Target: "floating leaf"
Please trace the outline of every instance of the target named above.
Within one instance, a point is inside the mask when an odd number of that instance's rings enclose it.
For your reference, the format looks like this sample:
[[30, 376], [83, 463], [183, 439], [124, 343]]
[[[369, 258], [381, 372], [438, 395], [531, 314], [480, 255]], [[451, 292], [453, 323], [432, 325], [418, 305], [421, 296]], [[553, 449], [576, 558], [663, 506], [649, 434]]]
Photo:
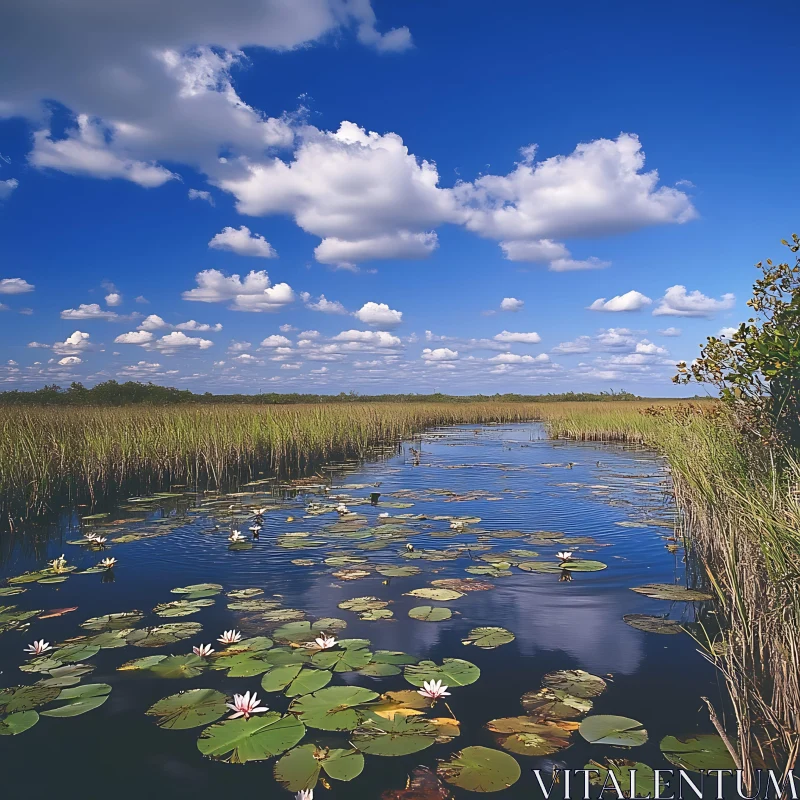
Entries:
[[234, 611], [243, 611], [253, 613], [272, 611], [281, 607], [281, 603], [278, 601], [268, 600], [260, 598], [258, 599], [246, 599], [238, 600], [228, 603], [228, 609]]
[[200, 612], [202, 608], [210, 606], [214, 604], [214, 600], [210, 599], [199, 599], [195, 600], [179, 600], [158, 604], [152, 611], [157, 615], [163, 617], [180, 617], [187, 616]]
[[648, 584], [640, 587], [632, 587], [632, 591], [642, 594], [650, 598], [673, 601], [702, 601], [712, 599], [711, 595], [701, 591], [688, 589], [679, 585], [671, 584]]
[[207, 668], [208, 664], [206, 660], [193, 654], [179, 655], [169, 656], [160, 661], [149, 668], [157, 677], [168, 679], [178, 679], [195, 677], [203, 672]]
[[226, 596], [239, 600], [240, 599], [249, 599], [255, 597], [264, 593], [264, 590], [259, 588], [245, 588], [243, 589], [237, 589], [226, 592]]
[[58, 697], [60, 690], [56, 687], [49, 687], [41, 685], [23, 686], [10, 687], [0, 690], [0, 714], [11, 714], [16, 712], [27, 711], [48, 703]]
[[316, 653], [312, 658], [313, 666], [339, 673], [358, 670], [366, 666], [372, 659], [372, 652], [360, 647], [349, 647], [341, 650], [327, 650]]
[[134, 611], [115, 613], [91, 618], [80, 624], [82, 627], [89, 630], [97, 631], [127, 629], [135, 627], [145, 616], [141, 611], [135, 610]]
[[402, 670], [397, 666], [391, 664], [371, 662], [359, 670], [359, 674], [371, 677], [388, 677], [401, 674]]
[[343, 620], [332, 618], [325, 618], [313, 623], [306, 621], [292, 622], [282, 626], [275, 630], [272, 635], [278, 640], [299, 643], [311, 642], [322, 634], [341, 630], [347, 627], [347, 623]]
[[289, 711], [297, 716], [308, 727], [329, 731], [351, 731], [356, 729], [367, 714], [366, 705], [377, 699], [378, 694], [362, 687], [354, 686], [337, 686], [325, 688], [310, 695], [302, 696], [291, 703]]
[[90, 658], [97, 654], [100, 650], [99, 646], [80, 642], [72, 644], [67, 644], [49, 654], [49, 657], [61, 663], [76, 663]]
[[452, 612], [449, 608], [443, 607], [421, 606], [413, 608], [408, 611], [408, 616], [414, 619], [427, 622], [439, 622], [452, 618]]
[[542, 721], [526, 716], [519, 716], [492, 720], [486, 724], [487, 729], [498, 735], [498, 743], [505, 749], [518, 754], [532, 756], [545, 756], [570, 747], [572, 730], [576, 727], [575, 723], [561, 723], [550, 721]]
[[24, 732], [34, 726], [39, 720], [39, 714], [33, 710], [15, 712], [6, 716], [0, 717], [0, 736], [16, 735]]
[[537, 691], [528, 692], [522, 696], [521, 702], [526, 713], [536, 717], [552, 719], [575, 719], [591, 711], [593, 704], [591, 700], [572, 695], [562, 690], [549, 688], [544, 688]]
[[291, 792], [298, 792], [307, 789], [313, 789], [316, 785], [321, 771], [324, 770], [327, 776], [335, 780], [349, 781], [359, 776], [364, 769], [364, 756], [354, 749], [333, 749], [321, 748], [314, 744], [307, 744], [296, 747], [284, 755], [274, 766], [274, 776], [277, 782]]
[[7, 587], [0, 587], [0, 596], [11, 596], [20, 594], [25, 592], [27, 589], [16, 587], [11, 586]]
[[652, 633], [671, 635], [682, 633], [683, 628], [679, 622], [665, 619], [663, 617], [641, 614], [629, 614], [623, 616], [623, 620], [629, 625], [639, 630]]
[[376, 715], [369, 715], [355, 732], [351, 742], [361, 751], [370, 755], [385, 756], [402, 756], [421, 751], [433, 745], [438, 734], [438, 729], [427, 720], [399, 715], [387, 718]]
[[405, 679], [412, 685], [422, 687], [424, 682], [438, 679], [450, 687], [466, 686], [474, 683], [480, 678], [480, 671], [477, 666], [467, 661], [459, 659], [449, 659], [445, 658], [441, 666], [432, 661], [422, 661], [418, 664], [406, 666], [404, 672]]
[[388, 602], [373, 596], [365, 596], [343, 601], [338, 604], [338, 607], [342, 609], [357, 612], [365, 612], [379, 609], [383, 609], [388, 606]]
[[473, 746], [456, 753], [448, 760], [440, 763], [436, 773], [446, 782], [469, 791], [482, 792], [493, 792], [505, 789], [516, 783], [521, 775], [521, 769], [517, 761], [511, 756], [498, 750], [482, 747]]
[[465, 593], [477, 591], [482, 591], [494, 589], [494, 585], [488, 582], [472, 578], [449, 578], [447, 579], [439, 579], [431, 581], [432, 586], [452, 589], [458, 591]]
[[223, 589], [222, 585], [214, 583], [201, 583], [183, 587], [179, 587], [171, 590], [171, 593], [176, 594], [186, 595], [186, 599], [191, 600], [206, 598], [214, 596], [220, 593]]
[[90, 647], [97, 647], [101, 649], [114, 649], [127, 646], [127, 636], [134, 630], [133, 628], [105, 631], [83, 639], [76, 640], [75, 644], [79, 644]]
[[668, 736], [661, 740], [660, 747], [665, 758], [671, 763], [680, 768], [696, 772], [712, 769], [727, 769], [734, 770], [736, 766], [722, 738], [714, 734], [701, 734], [696, 736], [678, 737]]
[[187, 729], [207, 725], [221, 718], [227, 712], [226, 697], [223, 693], [212, 689], [193, 689], [163, 698], [155, 703], [145, 712], [147, 715], [159, 717], [157, 721], [158, 726], [167, 729]]
[[0, 606], [0, 633], [22, 627], [25, 621], [42, 613], [43, 609], [29, 610], [18, 610], [16, 606], [13, 605], [9, 606]]
[[413, 565], [403, 566], [381, 565], [376, 566], [376, 571], [385, 577], [395, 578], [396, 577], [409, 577], [417, 575], [421, 572], [420, 568]]
[[367, 611], [359, 614], [359, 619], [366, 621], [378, 621], [393, 618], [394, 612], [388, 609], [376, 609], [378, 610]]
[[604, 679], [581, 670], [559, 670], [545, 675], [542, 680], [542, 684], [546, 687], [563, 691], [580, 698], [592, 698], [600, 695], [606, 690], [607, 685]]
[[385, 791], [381, 796], [380, 800], [450, 800], [451, 794], [432, 771], [425, 767], [416, 767], [409, 777], [406, 787], [402, 789]]
[[265, 760], [284, 753], [298, 743], [305, 734], [305, 726], [296, 716], [290, 715], [282, 716], [276, 712], [267, 712], [247, 719], [241, 718], [218, 722], [204, 729], [197, 743], [198, 748], [202, 754], [217, 760], [241, 764], [251, 761]]
[[38, 681], [36, 685], [61, 688], [78, 684], [81, 677], [94, 671], [95, 667], [93, 666], [81, 664], [71, 664], [50, 669], [46, 673], [49, 677], [43, 678]]
[[464, 596], [462, 592], [450, 589], [440, 588], [419, 588], [406, 593], [405, 594], [409, 596], [443, 602], [451, 601]]
[[383, 651], [379, 650], [374, 653], [373, 658], [373, 662], [401, 666], [413, 665], [418, 663], [418, 659], [415, 657], [400, 651]]
[[580, 726], [579, 731], [582, 737], [591, 744], [599, 744], [626, 747], [640, 746], [646, 743], [649, 735], [640, 722], [630, 718], [612, 715], [593, 715], [584, 719]]
[[[655, 786], [655, 774], [653, 769], [644, 763], [621, 759], [611, 759], [607, 758], [603, 764], [592, 760], [583, 768], [587, 770], [598, 770], [600, 775], [588, 771], [590, 783], [594, 785], [603, 786], [608, 779], [608, 772], [612, 773], [617, 785], [622, 792], [622, 796], [629, 798], [650, 798], [654, 796], [659, 796]], [[662, 778], [661, 785], [661, 791], [665, 789]], [[632, 775], [634, 777], [633, 786], [631, 781]], [[609, 786], [613, 785], [610, 781]]]
[[156, 627], [134, 630], [127, 638], [129, 644], [140, 647], [159, 647], [197, 635], [203, 627], [200, 623], [190, 622], [169, 623]]
[[111, 685], [102, 683], [98, 684], [86, 684], [64, 689], [60, 693], [56, 699], [64, 704], [53, 709], [42, 711], [41, 716], [57, 717], [61, 718], [78, 716], [93, 710], [104, 704], [111, 692]]
[[470, 631], [467, 639], [461, 641], [463, 645], [474, 645], [479, 648], [484, 649], [493, 649], [516, 640], [515, 634], [502, 627], [479, 627]]

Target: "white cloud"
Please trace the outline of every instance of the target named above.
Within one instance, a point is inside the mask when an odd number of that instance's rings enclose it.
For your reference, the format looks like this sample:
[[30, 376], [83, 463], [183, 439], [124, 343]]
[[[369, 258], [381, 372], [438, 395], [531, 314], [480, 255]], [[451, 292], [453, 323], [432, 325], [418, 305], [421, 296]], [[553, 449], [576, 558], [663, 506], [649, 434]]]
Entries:
[[103, 310], [99, 304], [94, 303], [92, 304], [80, 304], [77, 310], [73, 308], [62, 310], [60, 315], [62, 319], [73, 320], [79, 320], [102, 319], [110, 321], [117, 319], [119, 315], [113, 311]]
[[90, 349], [90, 334], [79, 331], [75, 331], [63, 342], [57, 342], [52, 347], [53, 351], [60, 355], [73, 355], [86, 350]]
[[511, 332], [504, 330], [493, 337], [495, 341], [506, 343], [517, 343], [532, 344], [539, 343], [541, 339], [540, 335], [535, 332], [524, 333], [520, 332]]
[[596, 337], [596, 341], [601, 348], [609, 350], [620, 349], [633, 349], [636, 345], [636, 337], [631, 329], [623, 328], [608, 328], [599, 332]]
[[552, 349], [552, 353], [565, 355], [572, 354], [578, 354], [590, 352], [592, 348], [592, 340], [590, 336], [578, 336], [575, 340], [561, 343]]
[[19, 184], [18, 180], [11, 178], [12, 179], [0, 180], [0, 201], [8, 198], [16, 188], [18, 188]]
[[153, 341], [154, 337], [153, 333], [148, 330], [141, 330], [137, 331], [133, 331], [116, 336], [114, 343], [125, 344], [142, 345], [147, 344]]
[[280, 369], [285, 370], [297, 370], [301, 367], [297, 364], [291, 364], [283, 363], [285, 364], [281, 364]]
[[602, 269], [609, 267], [612, 262], [601, 260], [595, 257], [591, 257], [584, 260], [578, 260], [570, 258], [560, 258], [555, 260], [550, 263], [549, 270], [559, 272]]
[[228, 277], [218, 270], [210, 269], [198, 273], [195, 277], [198, 287], [184, 292], [182, 296], [184, 300], [209, 303], [218, 302], [229, 302], [229, 308], [236, 311], [267, 312], [278, 311], [295, 300], [294, 292], [287, 283], [272, 284], [266, 271], [252, 271], [242, 280], [237, 273]]
[[21, 278], [7, 278], [5, 279], [0, 279], [0, 294], [5, 294], [12, 295], [26, 293], [34, 291], [35, 286], [29, 283], [25, 280]]
[[138, 330], [153, 331], [169, 328], [171, 326], [157, 314], [151, 314], [144, 319], [138, 326]]
[[682, 335], [682, 329], [675, 327], [669, 327], [667, 328], [658, 330], [659, 334], [666, 337], [677, 337]]
[[387, 304], [383, 303], [367, 302], [357, 311], [353, 315], [363, 323], [372, 326], [384, 328], [393, 328], [401, 324], [403, 313], [399, 311], [391, 309]]
[[244, 256], [268, 258], [275, 258], [278, 254], [269, 242], [261, 235], [252, 233], [248, 227], [243, 225], [238, 229], [228, 226], [210, 240], [208, 244], [210, 248], [229, 251]]
[[315, 302], [309, 292], [302, 292], [300, 296], [306, 308], [315, 311], [332, 314], [348, 314], [346, 309], [339, 301], [329, 301], [322, 293]]
[[244, 364], [255, 364], [264, 363], [252, 355], [247, 353], [242, 353], [236, 356], [231, 360]]
[[600, 298], [594, 301], [588, 308], [594, 311], [624, 312], [641, 310], [644, 306], [652, 303], [652, 299], [637, 291], [633, 290], [621, 295], [615, 296], [608, 300], [605, 298]]
[[359, 262], [380, 259], [422, 259], [430, 255], [438, 246], [438, 235], [434, 232], [413, 233], [402, 230], [394, 233], [356, 241], [350, 241], [334, 237], [325, 238], [315, 249], [315, 259], [321, 263], [333, 265], [343, 268], [353, 268]]
[[458, 351], [447, 348], [438, 348], [434, 349], [426, 348], [422, 352], [421, 357], [423, 360], [431, 362], [445, 362], [457, 360], [459, 356]]
[[340, 342], [355, 342], [373, 345], [379, 347], [396, 347], [401, 345], [401, 340], [397, 337], [385, 331], [370, 331], [348, 330], [340, 333], [333, 337], [331, 341]]
[[197, 337], [188, 337], [185, 333], [178, 331], [173, 331], [152, 343], [152, 347], [165, 352], [176, 351], [180, 349], [197, 347], [201, 350], [207, 349], [213, 346], [213, 341]]
[[635, 353], [642, 355], [668, 355], [668, 350], [653, 343], [646, 339], [643, 339], [636, 344]]
[[139, 304], [148, 304], [149, 302], [146, 297], [142, 296], [144, 295], [140, 295], [135, 298], [135, 302]]
[[717, 332], [716, 336], [721, 339], [730, 339], [740, 329], [737, 327], [723, 327]]
[[675, 285], [667, 289], [657, 308], [653, 311], [653, 315], [663, 316], [662, 315], [686, 317], [712, 317], [715, 313], [733, 308], [735, 301], [735, 295], [731, 293], [723, 294], [719, 300], [707, 296], [698, 291], [687, 292], [686, 286], [680, 285]]
[[321, 336], [320, 332], [315, 330], [306, 330], [298, 334], [298, 339], [316, 339]]
[[113, 291], [105, 296], [105, 302], [108, 306], [115, 307], [121, 304], [123, 299], [121, 293]]
[[566, 246], [561, 243], [548, 239], [535, 240], [501, 241], [500, 246], [508, 260], [518, 262], [548, 262], [563, 258], [567, 258], [570, 254]]
[[193, 200], [196, 199], [202, 200], [208, 203], [212, 206], [214, 206], [215, 202], [213, 197], [209, 191], [190, 188], [188, 191], [188, 197]]
[[547, 354], [540, 354], [536, 356], [526, 355], [522, 355], [511, 353], [503, 353], [489, 358], [489, 361], [508, 364], [525, 363], [547, 363], [551, 360]]
[[58, 364], [62, 366], [74, 366], [82, 363], [82, 359], [77, 356], [68, 356], [59, 360]]
[[502, 311], [513, 312], [518, 312], [524, 307], [524, 301], [511, 297], [505, 297], [500, 304], [500, 308]]
[[175, 325], [175, 329], [179, 331], [212, 332], [220, 332], [223, 328], [221, 323], [210, 324], [206, 323], [200, 323], [192, 319], [189, 321]]
[[240, 341], [232, 340], [228, 347], [228, 352], [236, 353], [240, 353], [250, 349], [252, 346], [251, 342], [244, 341]]
[[290, 346], [291, 342], [287, 337], [280, 335], [270, 335], [261, 341], [260, 347], [265, 348], [276, 348]]
[[284, 333], [289, 333], [298, 330], [294, 326], [288, 323], [285, 323], [279, 326], [279, 330]]

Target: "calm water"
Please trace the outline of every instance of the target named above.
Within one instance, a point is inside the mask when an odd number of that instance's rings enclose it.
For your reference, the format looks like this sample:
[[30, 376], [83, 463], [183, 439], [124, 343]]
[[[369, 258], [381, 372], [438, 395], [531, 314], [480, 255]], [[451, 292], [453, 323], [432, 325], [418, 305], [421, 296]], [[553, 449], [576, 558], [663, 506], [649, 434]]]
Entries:
[[[332, 616], [348, 621], [342, 637], [370, 639], [370, 650], [402, 650], [420, 659], [463, 658], [477, 665], [483, 674], [474, 685], [453, 689], [449, 705], [462, 724], [460, 737], [403, 758], [367, 756], [363, 774], [350, 784], [333, 781], [330, 792], [318, 786], [316, 798], [378, 798], [383, 790], [403, 787], [408, 771], [418, 764], [431, 765], [468, 745], [498, 746], [484, 726], [490, 719], [522, 715], [520, 695], [539, 688], [542, 676], [553, 670], [580, 669], [608, 678], [609, 689], [595, 700], [593, 713], [624, 715], [643, 722], [650, 741], [630, 751], [589, 744], [575, 732], [571, 747], [546, 758], [516, 757], [523, 769], [518, 784], [494, 796], [509, 798], [541, 797], [530, 769], [557, 762], [576, 769], [605, 756], [637, 760], [658, 768], [669, 768], [657, 745], [663, 736], [712, 732], [699, 697], [720, 698], [717, 678], [687, 634], [668, 636], [641, 632], [621, 620], [626, 613], [669, 614], [671, 619], [693, 620], [693, 605], [650, 599], [629, 590], [642, 584], [685, 582], [683, 550], [671, 554], [665, 546], [673, 515], [664, 463], [646, 451], [547, 441], [537, 425], [448, 428], [424, 436], [419, 467], [405, 444], [397, 457], [344, 470], [328, 470], [330, 491], [229, 496], [214, 504], [215, 496], [165, 499], [163, 505], [131, 504], [90, 529], [107, 531], [110, 538], [133, 532], [166, 530], [165, 535], [108, 547], [102, 555], [118, 558], [113, 574], [73, 574], [61, 585], [28, 584], [25, 594], [0, 598], [1, 603], [48, 610], [78, 606], [78, 610], [0, 635], [0, 687], [32, 682], [41, 676], [18, 671], [26, 659], [22, 648], [35, 638], [57, 643], [88, 632], [78, 626], [89, 617], [138, 609], [147, 613], [139, 626], [188, 621], [202, 623], [202, 634], [158, 649], [104, 649], [87, 662], [97, 667], [83, 682], [112, 684], [110, 699], [95, 711], [69, 719], [46, 718], [20, 735], [1, 737], [3, 797], [124, 797], [171, 798], [210, 793], [217, 796], [290, 797], [272, 778], [274, 760], [235, 766], [205, 759], [195, 747], [201, 729], [162, 731], [144, 711], [158, 699], [188, 688], [209, 687], [231, 694], [260, 688], [261, 676], [229, 679], [224, 671], [209, 671], [190, 679], [166, 680], [142, 671], [116, 671], [125, 661], [155, 654], [186, 654], [194, 643], [214, 642], [224, 629], [242, 628], [250, 635], [267, 635], [276, 626], [228, 609], [225, 594], [190, 618], [162, 619], [149, 611], [158, 603], [178, 599], [171, 589], [207, 581], [222, 584], [225, 590], [261, 587], [264, 599], [279, 594], [283, 607], [305, 611], [308, 620]], [[82, 570], [103, 556], [67, 542], [88, 528], [75, 516], [3, 545], [0, 579], [38, 568], [62, 553]], [[603, 572], [575, 573], [572, 582], [560, 582], [558, 574], [527, 573], [512, 567], [510, 576], [490, 577], [465, 573], [466, 567], [489, 566], [479, 558], [516, 548], [535, 549], [545, 561], [564, 548], [609, 565]], [[324, 529], [337, 521], [336, 513], [303, 517], [308, 502], [331, 503], [341, 497], [373, 527], [380, 513], [426, 515], [426, 521], [405, 521], [406, 534], [396, 532], [384, 549], [374, 549], [375, 535]], [[343, 555], [368, 559], [368, 564], [416, 565], [422, 574], [388, 580], [375, 572], [360, 580], [340, 580], [323, 559]], [[485, 579], [495, 586], [442, 604], [403, 595], [438, 578]], [[265, 514], [264, 528], [251, 550], [230, 551], [227, 538], [233, 524], [247, 532], [245, 509], [274, 503], [282, 506]], [[344, 600], [367, 595], [390, 601], [393, 619], [367, 622], [336, 606]], [[461, 644], [469, 631], [477, 626], [502, 626], [515, 634], [515, 641], [490, 651]], [[335, 675], [331, 685], [359, 684], [381, 692], [411, 688], [401, 675], [377, 679], [351, 672]], [[455, 614], [445, 622], [431, 623], [408, 618], [408, 609], [425, 604], [448, 606]], [[532, 545], [524, 537], [541, 530], [594, 539], [591, 543]], [[445, 562], [403, 558], [406, 541], [417, 551], [459, 549], [459, 558]], [[278, 536], [305, 531], [323, 547], [291, 550], [277, 545]], [[303, 741], [346, 746], [347, 734], [327, 734], [309, 729]], [[461, 533], [437, 515], [480, 517]], [[272, 709], [284, 712], [290, 701], [279, 693], [264, 697]], [[352, 505], [371, 491], [381, 491], [380, 505]], [[492, 531], [521, 531], [518, 538], [496, 538]], [[314, 559], [314, 566], [297, 566], [297, 559]], [[478, 796], [456, 789], [455, 797]], [[410, 503], [398, 509], [384, 503]]]

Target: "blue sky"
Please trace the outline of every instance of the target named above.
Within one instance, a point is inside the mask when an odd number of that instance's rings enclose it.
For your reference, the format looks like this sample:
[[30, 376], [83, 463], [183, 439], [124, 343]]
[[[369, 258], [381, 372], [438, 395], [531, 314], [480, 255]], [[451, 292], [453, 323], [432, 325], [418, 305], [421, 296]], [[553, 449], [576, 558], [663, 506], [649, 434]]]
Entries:
[[800, 15], [792, 2], [590, 3], [384, 2], [380, 0], [231, 0], [149, 0], [126, 7], [88, 0], [77, 9], [57, 0], [10, 0], [0, 34], [0, 301], [2, 389], [134, 378], [201, 391], [524, 392], [623, 389], [653, 396], [687, 393], [668, 382], [676, 361], [695, 357], [700, 341], [743, 320], [758, 259], [785, 258], [778, 241], [797, 229], [794, 28]]

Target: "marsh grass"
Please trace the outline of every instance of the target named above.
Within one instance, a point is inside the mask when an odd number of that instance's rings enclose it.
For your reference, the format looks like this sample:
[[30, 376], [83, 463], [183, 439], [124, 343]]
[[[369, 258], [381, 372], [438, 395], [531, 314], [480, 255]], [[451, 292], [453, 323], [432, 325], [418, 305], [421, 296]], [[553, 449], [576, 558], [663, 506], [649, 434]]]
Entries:
[[552, 436], [584, 440], [636, 442], [656, 448], [668, 459], [687, 541], [715, 594], [716, 633], [709, 632], [700, 642], [707, 658], [718, 667], [726, 682], [734, 719], [727, 722], [735, 754], [744, 769], [751, 771], [762, 762], [787, 770], [795, 764], [800, 748], [800, 465], [792, 453], [780, 452], [746, 442], [720, 405], [710, 402], [645, 408], [638, 404], [563, 404], [540, 407], [538, 415]]

